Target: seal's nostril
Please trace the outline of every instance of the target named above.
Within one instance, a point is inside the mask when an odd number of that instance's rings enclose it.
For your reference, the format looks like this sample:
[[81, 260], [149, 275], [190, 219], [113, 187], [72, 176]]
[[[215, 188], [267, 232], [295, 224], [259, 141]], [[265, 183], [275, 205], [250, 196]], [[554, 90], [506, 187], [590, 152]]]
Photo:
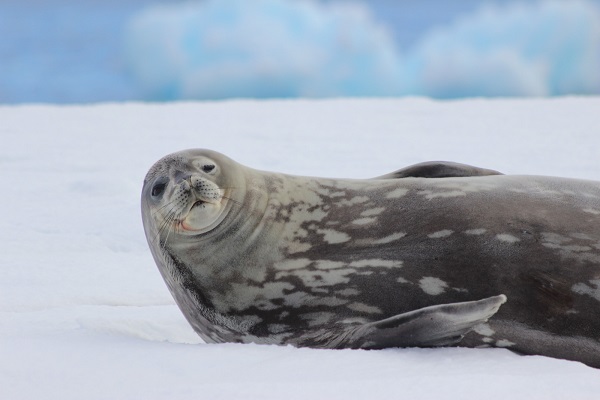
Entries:
[[202, 170], [207, 173], [213, 171], [215, 167], [215, 165], [213, 164], [206, 164], [202, 166]]
[[191, 175], [190, 173], [185, 171], [181, 171], [177, 170], [174, 174], [174, 181], [178, 183], [176, 184], [180, 184], [184, 181], [192, 182], [191, 181]]

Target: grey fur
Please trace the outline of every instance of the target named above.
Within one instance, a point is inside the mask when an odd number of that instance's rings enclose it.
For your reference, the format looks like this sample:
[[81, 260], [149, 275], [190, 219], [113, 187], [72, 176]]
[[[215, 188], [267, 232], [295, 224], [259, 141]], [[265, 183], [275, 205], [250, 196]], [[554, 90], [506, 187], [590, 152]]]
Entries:
[[490, 346], [507, 347], [518, 352], [570, 359], [600, 368], [600, 182], [533, 176], [506, 176], [494, 171], [452, 163], [419, 164], [372, 180], [308, 178], [255, 170], [241, 165], [220, 154], [206, 150], [187, 150], [163, 158], [149, 170], [142, 193], [142, 217], [150, 248], [161, 273], [185, 317], [206, 342], [250, 342], [333, 348], [369, 348], [454, 345], [473, 347]]
[[433, 178], [460, 177], [488, 176], [491, 175], [502, 175], [499, 171], [481, 168], [459, 163], [442, 161], [437, 161], [433, 162], [425, 162], [409, 166], [385, 175], [373, 179], [394, 179], [410, 177]]

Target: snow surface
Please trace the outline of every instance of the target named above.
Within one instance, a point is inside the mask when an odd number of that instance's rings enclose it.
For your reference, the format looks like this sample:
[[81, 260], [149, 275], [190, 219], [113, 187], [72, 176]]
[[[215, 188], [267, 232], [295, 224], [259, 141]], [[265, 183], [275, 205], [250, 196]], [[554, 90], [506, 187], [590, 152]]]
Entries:
[[323, 2], [294, 0], [207, 0], [150, 6], [133, 17], [128, 27], [125, 50], [130, 70], [145, 98], [155, 100], [194, 99], [299, 97], [419, 95], [441, 98], [484, 96], [542, 96], [572, 94], [600, 94], [600, 6], [589, 0], [538, 0], [526, 3], [513, 1], [495, 5], [488, 4], [448, 25], [429, 31], [412, 49], [398, 49], [390, 30], [372, 15], [365, 2]]
[[454, 160], [515, 174], [539, 174], [600, 179], [599, 147], [600, 97], [515, 100], [471, 100], [444, 102], [423, 99], [246, 101], [158, 104], [110, 104], [90, 106], [56, 106], [36, 105], [0, 107], [0, 169], [2, 178], [0, 248], [0, 399], [338, 399], [395, 398], [418, 399], [445, 398], [468, 399], [597, 399], [600, 392], [600, 371], [578, 363], [535, 356], [518, 356], [504, 349], [391, 349], [382, 351], [297, 349], [289, 347], [225, 344], [204, 346], [173, 303], [148, 250], [141, 223], [139, 198], [143, 177], [154, 161], [168, 153], [190, 147], [204, 147], [220, 151], [248, 166], [297, 174], [360, 178], [380, 175], [410, 164], [427, 160]]

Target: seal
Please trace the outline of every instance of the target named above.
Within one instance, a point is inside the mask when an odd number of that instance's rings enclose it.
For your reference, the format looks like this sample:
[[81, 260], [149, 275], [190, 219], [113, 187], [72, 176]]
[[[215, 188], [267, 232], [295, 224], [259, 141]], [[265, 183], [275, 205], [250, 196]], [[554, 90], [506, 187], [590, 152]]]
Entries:
[[504, 347], [519, 352], [579, 361], [600, 368], [600, 182], [539, 176], [513, 176], [462, 164], [439, 162], [418, 164], [374, 179], [338, 179], [303, 177], [256, 170], [241, 165], [218, 152], [196, 149], [171, 154], [156, 162], [145, 178], [141, 200], [144, 229], [153, 257], [178, 306], [197, 333], [207, 342], [289, 344], [300, 347], [373, 349], [416, 346]]

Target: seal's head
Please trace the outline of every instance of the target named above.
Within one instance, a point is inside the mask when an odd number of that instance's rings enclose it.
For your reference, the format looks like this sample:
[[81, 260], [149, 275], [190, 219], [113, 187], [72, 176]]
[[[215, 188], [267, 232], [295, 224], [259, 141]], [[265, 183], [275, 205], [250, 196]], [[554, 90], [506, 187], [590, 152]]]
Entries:
[[234, 167], [234, 162], [221, 154], [206, 150], [194, 149], [171, 154], [161, 159], [151, 167], [145, 178], [142, 193], [142, 213], [144, 225], [148, 239], [152, 236], [163, 241], [171, 235], [193, 236], [208, 232], [218, 225], [224, 218], [230, 198], [230, 193], [234, 184], [229, 170]]

